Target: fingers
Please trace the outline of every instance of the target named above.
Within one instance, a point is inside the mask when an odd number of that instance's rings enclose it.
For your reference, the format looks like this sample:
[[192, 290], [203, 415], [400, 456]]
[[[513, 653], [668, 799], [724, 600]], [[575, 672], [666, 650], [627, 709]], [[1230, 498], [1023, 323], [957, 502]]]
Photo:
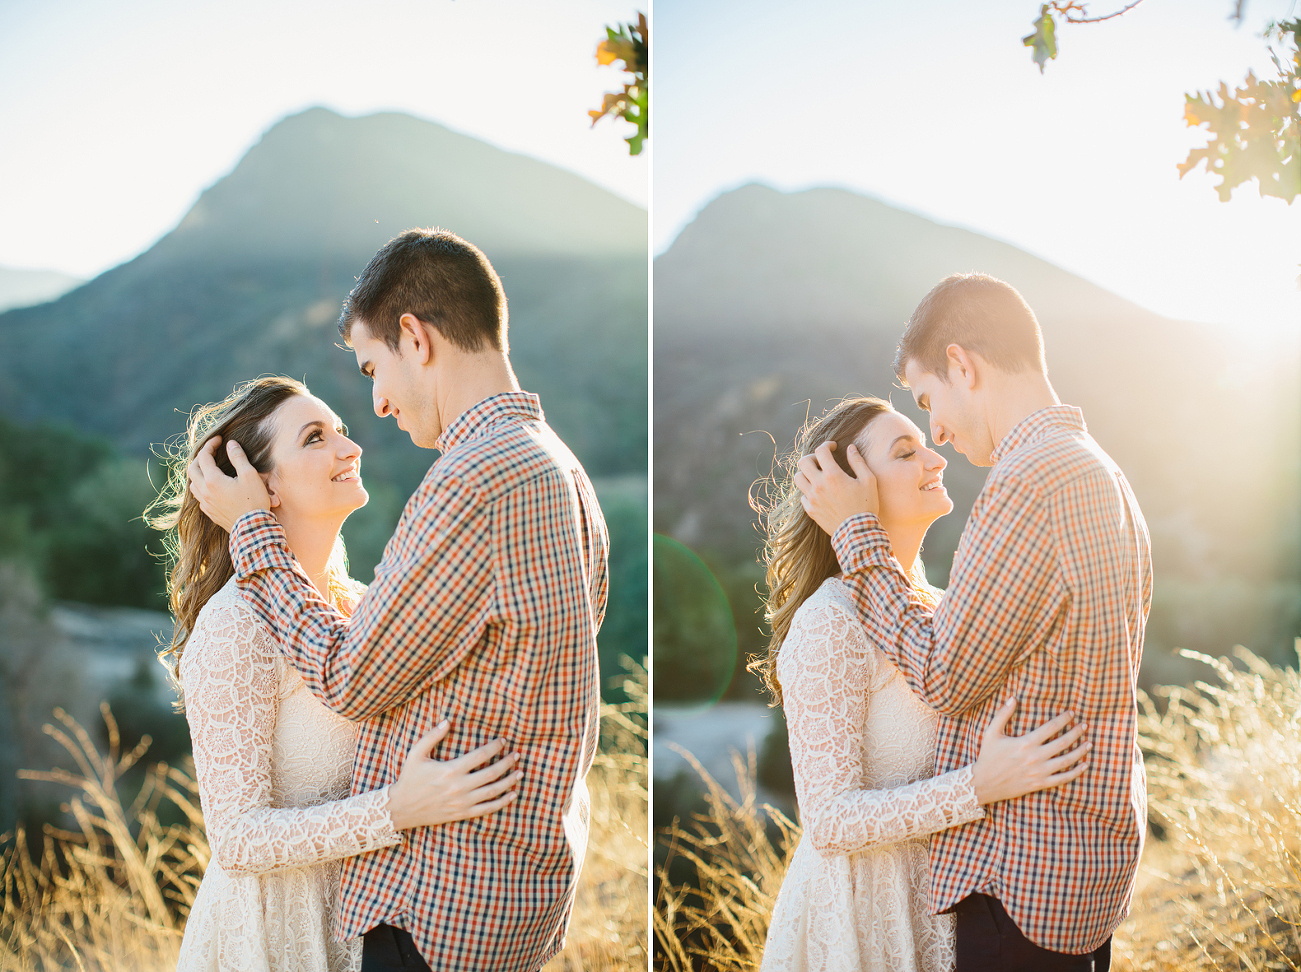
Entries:
[[508, 791], [513, 790], [524, 775], [522, 770], [516, 770], [500, 780], [475, 789], [470, 792], [470, 799], [474, 803], [484, 802], [495, 798]]
[[1092, 742], [1087, 742], [1066, 753], [1046, 761], [1044, 765], [1050, 774], [1055, 774], [1073, 765], [1085, 757], [1092, 748]]
[[238, 442], [231, 440], [226, 443], [226, 451], [234, 469], [237, 477], [241, 478], [251, 473], [256, 475], [256, 471], [248, 460], [244, 451]]
[[192, 484], [201, 481], [210, 475], [219, 473], [214, 457], [215, 451], [221, 441], [221, 436], [213, 436], [205, 442], [194, 459], [187, 468], [187, 475]]
[[469, 786], [473, 788], [485, 785], [497, 779], [509, 771], [517, 767], [520, 759], [520, 753], [514, 753], [499, 760], [476, 772], [468, 774], [466, 779]]
[[1062, 735], [1044, 744], [1046, 752], [1054, 755], [1062, 753], [1074, 746], [1088, 728], [1087, 723], [1081, 723]]
[[802, 478], [806, 485], [810, 484], [815, 477], [823, 471], [816, 454], [809, 454], [802, 457], [796, 464], [796, 479]]
[[1009, 698], [994, 714], [991, 720], [987, 725], [983, 733], [987, 736], [1004, 734], [1008, 722], [1014, 713], [1017, 703], [1016, 698]]
[[1074, 718], [1074, 712], [1066, 711], [1024, 736], [1025, 741], [1034, 745], [1041, 744], [1066, 727]]
[[418, 758], [432, 758], [432, 751], [450, 730], [450, 720], [444, 719], [433, 728], [420, 737], [411, 747], [406, 758], [406, 763]]
[[482, 765], [505, 749], [505, 742], [499, 739], [483, 745], [451, 761], [452, 766], [459, 770], [467, 771]]
[[850, 466], [854, 473], [856, 478], [866, 481], [870, 479], [873, 475], [865, 459], [860, 453], [857, 447], [854, 443], [850, 443], [847, 448], [846, 456]]
[[1082, 776], [1088, 769], [1088, 765], [1087, 761], [1081, 761], [1077, 765], [1066, 771], [1048, 777], [1044, 789], [1062, 785], [1070, 782]]

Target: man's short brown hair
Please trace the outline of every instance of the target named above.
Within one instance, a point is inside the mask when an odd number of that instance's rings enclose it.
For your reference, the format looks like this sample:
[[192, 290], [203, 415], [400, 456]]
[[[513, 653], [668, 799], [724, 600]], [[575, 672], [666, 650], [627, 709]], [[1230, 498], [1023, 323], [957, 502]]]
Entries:
[[360, 320], [370, 334], [396, 352], [399, 348], [401, 315], [409, 313], [438, 330], [444, 338], [460, 349], [475, 353], [486, 344], [499, 351], [507, 350], [507, 302], [499, 277], [481, 250], [451, 232], [435, 228], [408, 230], [386, 243], [367, 265], [344, 304], [338, 327], [345, 342], [349, 342], [352, 325]]
[[1032, 369], [1047, 374], [1041, 330], [1034, 313], [1016, 289], [1002, 280], [980, 273], [967, 273], [947, 276], [922, 299], [907, 323], [895, 356], [894, 369], [897, 377], [906, 385], [904, 374], [908, 362], [914, 361], [925, 371], [947, 382], [949, 366], [946, 349], [955, 343], [968, 352], [977, 354], [991, 365], [1007, 373], [1017, 373]]

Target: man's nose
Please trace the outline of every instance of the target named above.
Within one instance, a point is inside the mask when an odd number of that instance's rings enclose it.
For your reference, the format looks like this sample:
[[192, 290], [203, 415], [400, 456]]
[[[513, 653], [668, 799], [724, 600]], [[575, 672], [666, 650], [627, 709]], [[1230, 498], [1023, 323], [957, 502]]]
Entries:
[[390, 407], [387, 398], [376, 391], [373, 394], [373, 404], [376, 415], [382, 418], [390, 414]]
[[948, 432], [932, 417], [929, 424], [932, 442], [936, 445], [941, 445], [948, 441]]

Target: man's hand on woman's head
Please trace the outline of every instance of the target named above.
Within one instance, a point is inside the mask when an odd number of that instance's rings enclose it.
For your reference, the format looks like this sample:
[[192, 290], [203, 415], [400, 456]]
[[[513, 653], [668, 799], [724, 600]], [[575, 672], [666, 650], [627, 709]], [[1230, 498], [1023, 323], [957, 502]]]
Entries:
[[217, 466], [214, 456], [215, 451], [221, 444], [221, 436], [214, 436], [207, 441], [187, 468], [190, 490], [198, 502], [203, 513], [229, 533], [238, 519], [245, 514], [258, 509], [271, 510], [271, 500], [260, 474], [248, 461], [241, 447], [233, 440], [226, 444], [226, 450], [237, 476], [228, 476]]
[[832, 535], [843, 522], [852, 516], [864, 512], [879, 513], [879, 501], [876, 478], [854, 444], [848, 444], [846, 455], [854, 476], [847, 475], [835, 460], [833, 453], [836, 446], [835, 441], [822, 443], [813, 454], [800, 458], [793, 480], [802, 493], [802, 505], [806, 512], [828, 535]]

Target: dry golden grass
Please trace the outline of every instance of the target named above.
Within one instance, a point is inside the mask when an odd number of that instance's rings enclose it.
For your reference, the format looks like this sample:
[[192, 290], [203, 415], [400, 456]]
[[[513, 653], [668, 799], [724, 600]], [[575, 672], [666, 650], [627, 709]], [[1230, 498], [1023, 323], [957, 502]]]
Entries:
[[[1272, 666], [1240, 646], [1233, 651], [1246, 668], [1240, 671], [1226, 661], [1184, 652], [1214, 668], [1219, 684], [1200, 682], [1193, 688], [1158, 688], [1164, 711], [1144, 695], [1139, 739], [1146, 755], [1150, 812], [1166, 831], [1165, 840], [1147, 840], [1130, 916], [1115, 933], [1113, 968], [1118, 972], [1168, 972], [1301, 970], [1301, 674]], [[693, 760], [706, 785], [707, 812], [686, 827], [676, 824], [658, 837], [668, 856], [656, 870], [660, 885], [655, 906], [656, 966], [672, 972], [751, 972], [758, 969], [771, 908], [800, 831], [775, 808], [755, 805], [753, 752], [747, 762], [735, 757], [742, 798], [738, 803]], [[700, 891], [668, 885], [668, 862], [684, 856], [697, 868]]]
[[631, 701], [620, 705], [602, 705], [602, 749], [587, 780], [592, 799], [589, 845], [564, 951], [545, 966], [544, 972], [622, 972], [646, 969], [649, 954], [648, 913], [649, 811], [648, 807], [647, 714], [648, 694], [647, 671], [624, 658], [629, 673], [622, 686]]
[[[92, 972], [158, 972], [176, 968], [184, 922], [210, 855], [190, 764], [183, 770], [158, 764], [150, 769], [139, 798], [125, 807], [119, 795], [120, 778], [146, 752], [148, 737], [130, 753], [120, 754], [116, 726], [106, 705], [101, 707], [109, 730], [109, 754], [102, 755], [83, 728], [61, 711], [55, 713], [62, 727], [45, 727], [71, 754], [80, 771], [24, 772], [24, 777], [66, 784], [78, 792], [68, 805], [78, 831], [47, 830], [36, 847], [20, 828], [0, 851], [4, 898], [0, 916], [0, 972], [47, 972], [70, 969]], [[648, 818], [646, 740], [646, 671], [630, 663], [625, 687], [630, 703], [602, 706], [602, 748], [587, 782], [592, 794], [590, 842], [565, 950], [546, 967], [551, 972], [645, 969], [648, 954], [647, 915]], [[158, 810], [164, 800], [180, 809], [184, 823], [161, 826]]]

